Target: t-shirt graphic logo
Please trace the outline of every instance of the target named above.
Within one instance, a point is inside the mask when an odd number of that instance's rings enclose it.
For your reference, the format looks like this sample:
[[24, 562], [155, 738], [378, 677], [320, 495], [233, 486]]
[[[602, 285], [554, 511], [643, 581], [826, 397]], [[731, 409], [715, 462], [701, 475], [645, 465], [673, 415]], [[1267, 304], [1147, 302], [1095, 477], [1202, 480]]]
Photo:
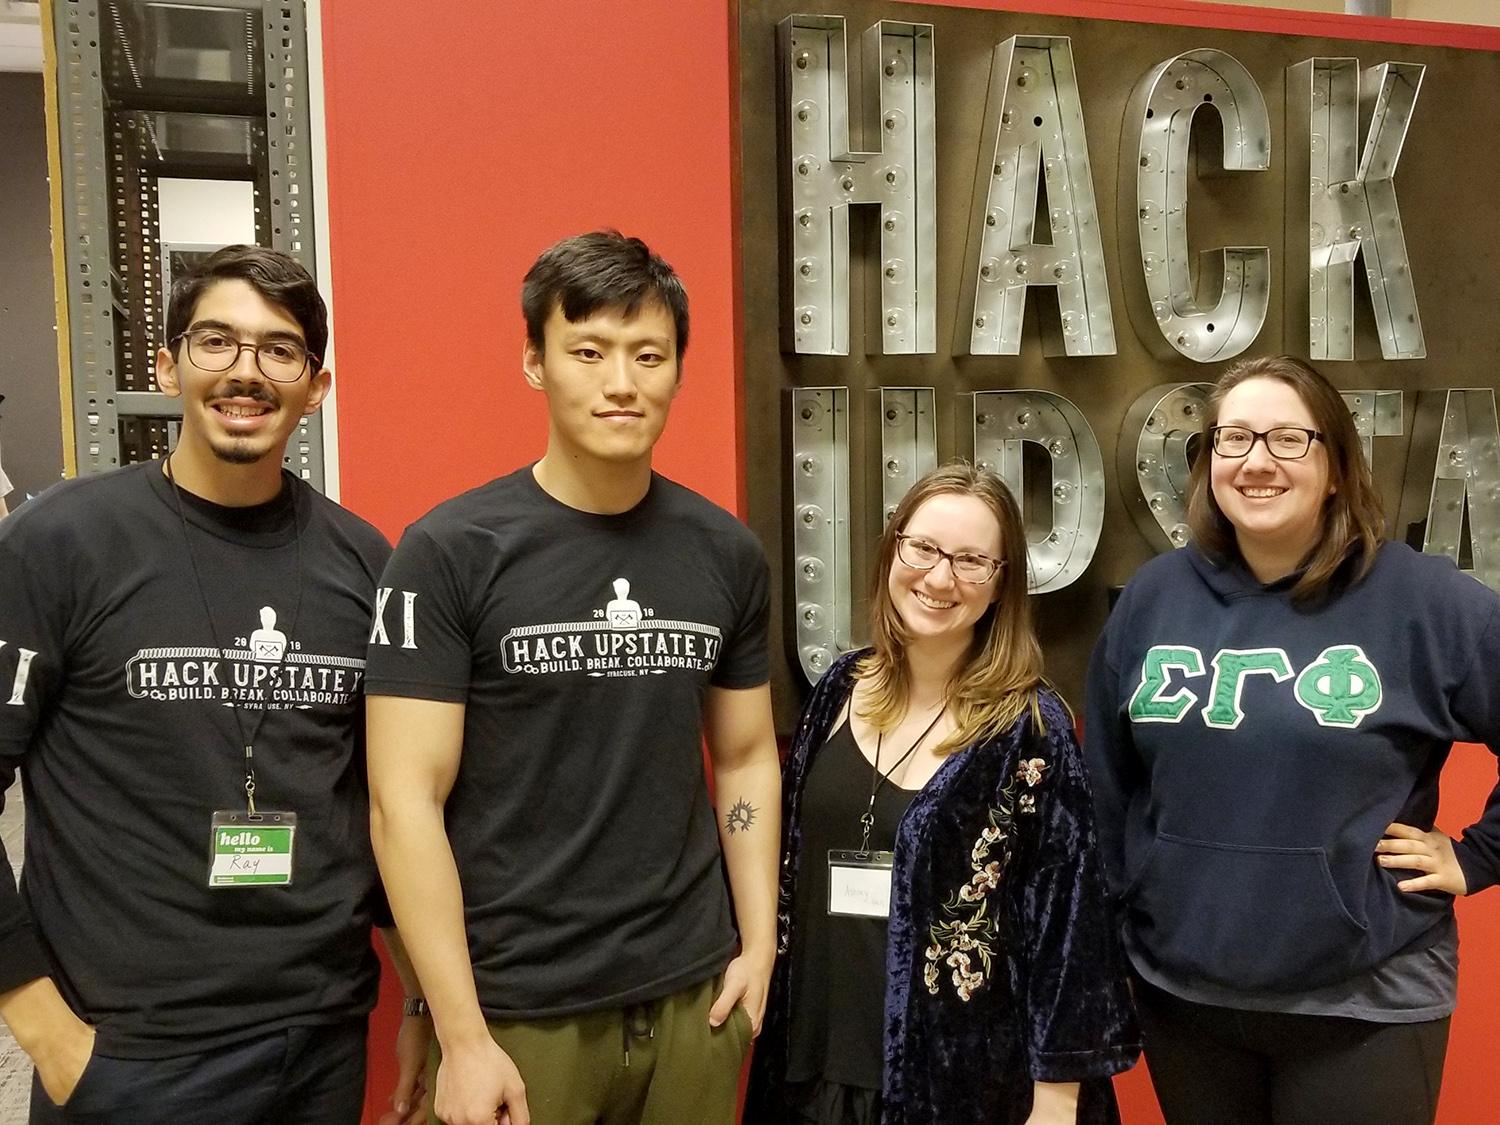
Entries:
[[632, 583], [621, 576], [612, 580], [613, 598], [593, 600], [588, 620], [558, 621], [513, 626], [500, 642], [505, 672], [533, 675], [580, 673], [592, 678], [658, 676], [677, 671], [708, 673], [714, 669], [723, 637], [718, 626], [662, 615], [660, 605], [645, 605], [631, 597]]
[[638, 627], [642, 617], [640, 604], [629, 598], [630, 582], [624, 578], [618, 578], [613, 581], [615, 596], [606, 606], [606, 617], [611, 629], [632, 629]]
[[272, 606], [264, 606], [259, 610], [261, 626], [250, 635], [250, 646], [252, 658], [257, 661], [277, 663], [281, 662], [286, 652], [287, 642], [286, 634], [276, 628], [277, 614]]
[[129, 697], [165, 703], [202, 702], [227, 706], [241, 705], [271, 710], [351, 707], [357, 704], [364, 666], [364, 658], [308, 651], [302, 639], [292, 640], [279, 626], [279, 614], [274, 606], [264, 605], [258, 609], [259, 628], [231, 637], [228, 646], [169, 645], [141, 648], [126, 662], [126, 684]]

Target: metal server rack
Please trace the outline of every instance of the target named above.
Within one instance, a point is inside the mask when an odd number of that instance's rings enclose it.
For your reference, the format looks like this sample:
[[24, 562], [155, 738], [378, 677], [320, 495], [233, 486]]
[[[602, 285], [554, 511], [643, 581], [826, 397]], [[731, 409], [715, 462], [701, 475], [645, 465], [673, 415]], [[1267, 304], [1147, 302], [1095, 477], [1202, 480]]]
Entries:
[[[216, 0], [202, 4], [145, 0], [55, 0], [50, 4], [55, 48], [61, 170], [63, 256], [77, 472], [86, 475], [164, 455], [174, 438], [181, 407], [156, 388], [153, 358], [165, 335], [164, 265], [189, 260], [190, 252], [161, 248], [157, 184], [162, 177], [240, 180], [253, 184], [256, 242], [292, 254], [316, 277], [305, 10], [303, 0]], [[286, 466], [320, 489], [324, 486], [321, 419], [304, 418], [288, 448]]]

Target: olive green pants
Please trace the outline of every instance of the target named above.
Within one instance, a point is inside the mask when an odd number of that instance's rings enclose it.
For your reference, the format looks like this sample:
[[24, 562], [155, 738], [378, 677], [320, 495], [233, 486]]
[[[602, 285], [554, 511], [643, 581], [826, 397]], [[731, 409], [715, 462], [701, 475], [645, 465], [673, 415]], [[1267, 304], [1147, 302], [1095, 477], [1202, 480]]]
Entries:
[[[710, 1028], [707, 1017], [720, 987], [720, 978], [713, 978], [656, 1001], [558, 1019], [490, 1022], [490, 1033], [516, 1064], [525, 1086], [532, 1125], [734, 1125], [743, 1063], [751, 1042], [750, 1017], [739, 1004], [720, 1028]], [[433, 1091], [441, 1052], [434, 1038], [428, 1066], [428, 1089]], [[429, 1123], [439, 1120], [429, 1112]]]

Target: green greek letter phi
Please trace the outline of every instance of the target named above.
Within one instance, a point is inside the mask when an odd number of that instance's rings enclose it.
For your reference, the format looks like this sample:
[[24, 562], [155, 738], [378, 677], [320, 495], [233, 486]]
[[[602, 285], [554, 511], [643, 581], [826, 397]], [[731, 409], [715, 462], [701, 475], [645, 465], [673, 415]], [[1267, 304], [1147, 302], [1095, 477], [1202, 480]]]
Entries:
[[1188, 676], [1202, 676], [1204, 671], [1201, 652], [1193, 647], [1165, 645], [1155, 645], [1148, 650], [1142, 664], [1141, 680], [1131, 698], [1128, 709], [1129, 718], [1136, 723], [1177, 723], [1198, 700], [1197, 695], [1183, 685], [1170, 695], [1164, 695], [1169, 672], [1175, 668]]
[[1204, 721], [1209, 727], [1235, 730], [1245, 718], [1240, 702], [1246, 678], [1253, 674], [1268, 674], [1279, 684], [1293, 675], [1288, 656], [1284, 650], [1277, 648], [1244, 650], [1223, 649], [1216, 653], [1212, 662], [1214, 670], [1210, 704], [1203, 712]]
[[1353, 728], [1358, 726], [1366, 715], [1378, 710], [1384, 697], [1379, 672], [1358, 645], [1336, 645], [1324, 649], [1318, 658], [1306, 667], [1297, 678], [1295, 689], [1296, 700], [1314, 715], [1320, 725]]

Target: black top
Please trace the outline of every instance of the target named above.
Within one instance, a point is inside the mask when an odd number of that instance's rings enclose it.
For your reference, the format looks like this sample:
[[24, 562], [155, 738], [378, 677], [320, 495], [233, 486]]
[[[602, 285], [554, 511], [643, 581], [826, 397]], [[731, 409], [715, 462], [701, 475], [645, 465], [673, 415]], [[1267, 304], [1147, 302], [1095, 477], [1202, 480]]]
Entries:
[[371, 693], [465, 703], [464, 745], [444, 819], [462, 884], [470, 956], [482, 1010], [492, 1019], [535, 1019], [627, 1005], [668, 995], [722, 971], [736, 942], [702, 762], [702, 715], [709, 689], [756, 687], [767, 682], [768, 571], [761, 547], [742, 523], [696, 494], [657, 475], [637, 507], [614, 516], [568, 508], [539, 488], [529, 467], [448, 501], [406, 531], [382, 580], [384, 613], [369, 650]]
[[[49, 973], [78, 1014], [98, 1027], [99, 1052], [119, 1057], [170, 1057], [299, 1024], [342, 1020], [371, 1009], [378, 970], [368, 934], [380, 902], [370, 847], [361, 731], [363, 666], [377, 576], [390, 550], [379, 532], [289, 475], [278, 500], [237, 510], [184, 496], [181, 515], [158, 462], [57, 485], [0, 524], [0, 705], [0, 778], [1, 792], [20, 767], [26, 790], [26, 856], [21, 895], [0, 878], [0, 992]], [[297, 813], [293, 885], [252, 889], [208, 888], [211, 814], [245, 809], [243, 746], [230, 704], [240, 708], [247, 733], [266, 710], [255, 741], [259, 807]], [[210, 624], [194, 578], [195, 564], [213, 616]]]
[[[794, 906], [798, 921], [791, 953], [791, 1011], [787, 1081], [798, 1082], [816, 1079], [874, 1090], [881, 1089], [887, 936], [887, 919], [828, 914], [828, 851], [858, 849], [862, 835], [860, 822], [878, 775], [857, 744], [846, 719], [831, 736], [807, 777], [803, 800], [803, 851]], [[877, 794], [869, 849], [890, 851], [894, 846], [897, 827], [915, 793], [886, 781]], [[889, 769], [907, 748], [886, 746], [882, 752], [881, 770]]]

